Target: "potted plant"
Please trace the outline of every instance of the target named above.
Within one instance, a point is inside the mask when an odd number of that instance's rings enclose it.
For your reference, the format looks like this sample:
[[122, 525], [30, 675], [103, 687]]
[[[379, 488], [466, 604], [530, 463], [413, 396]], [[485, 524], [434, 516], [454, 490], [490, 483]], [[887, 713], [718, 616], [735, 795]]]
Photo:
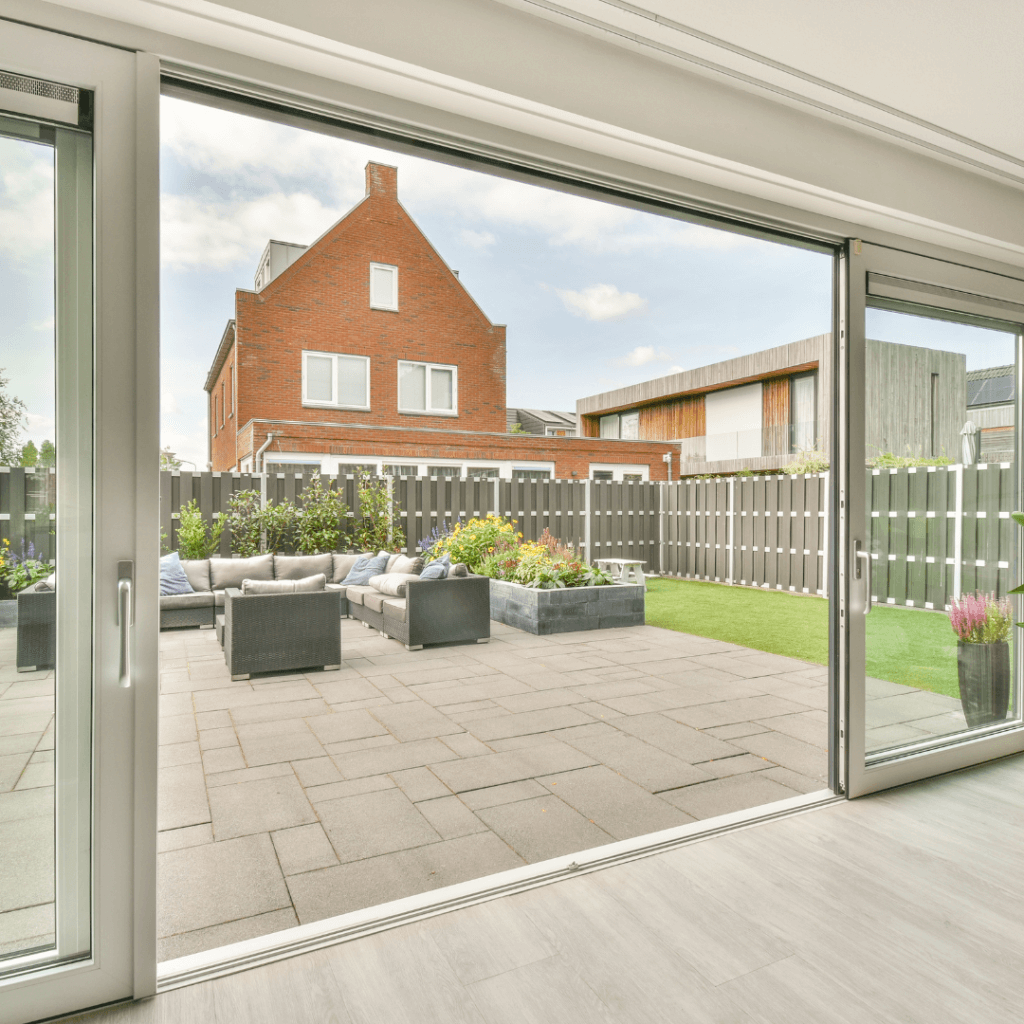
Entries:
[[1009, 645], [1008, 639], [1012, 620], [1009, 598], [997, 599], [994, 594], [978, 594], [951, 601], [949, 616], [951, 624], [958, 637], [957, 664], [961, 705], [969, 728], [976, 728], [1004, 720], [1007, 714], [1011, 684]]

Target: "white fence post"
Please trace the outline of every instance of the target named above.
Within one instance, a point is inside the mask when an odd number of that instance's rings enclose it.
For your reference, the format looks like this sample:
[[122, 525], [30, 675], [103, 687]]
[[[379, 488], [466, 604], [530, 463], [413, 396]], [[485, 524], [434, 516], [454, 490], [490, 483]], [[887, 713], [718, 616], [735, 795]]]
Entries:
[[952, 599], [960, 600], [962, 585], [963, 545], [963, 510], [964, 470], [963, 464], [956, 464], [955, 469], [955, 502], [954, 535], [954, 570]]
[[584, 534], [585, 556], [585, 560], [588, 564], [592, 564], [591, 518], [592, 508], [592, 480], [588, 478], [585, 482]]
[[823, 512], [819, 517], [822, 521], [822, 547], [818, 550], [821, 561], [822, 595], [826, 600], [829, 596], [829, 540], [830, 518], [829, 514], [830, 500], [830, 494], [829, 483], [830, 479], [829, 470], [820, 474], [823, 502]]
[[659, 498], [659, 560], [660, 574], [667, 574], [667, 543], [666, 538], [667, 530], [666, 513], [668, 483], [661, 483], [658, 490]]
[[728, 507], [727, 511], [728, 521], [728, 572], [727, 583], [732, 586], [735, 582], [735, 476], [729, 478], [728, 485]]

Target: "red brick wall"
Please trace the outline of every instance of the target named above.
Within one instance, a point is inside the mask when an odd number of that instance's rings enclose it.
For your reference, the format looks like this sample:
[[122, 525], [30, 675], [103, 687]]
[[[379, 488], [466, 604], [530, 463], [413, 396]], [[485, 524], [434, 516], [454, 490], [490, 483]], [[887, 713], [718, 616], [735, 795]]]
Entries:
[[[408, 426], [477, 431], [505, 431], [505, 327], [492, 325], [397, 201], [397, 170], [373, 163], [367, 167], [367, 197], [314, 246], [260, 292], [236, 291], [236, 339], [239, 381], [237, 424], [259, 419]], [[301, 353], [304, 349], [370, 356], [371, 407], [368, 412], [303, 407]], [[406, 359], [458, 365], [458, 417], [398, 413], [397, 403], [397, 360]], [[398, 311], [369, 308], [369, 274], [371, 261], [398, 266]], [[214, 442], [214, 470], [235, 466], [236, 452]]]
[[554, 476], [559, 479], [588, 477], [591, 463], [648, 465], [650, 480], [667, 480], [667, 466], [662, 460], [663, 453], [673, 451], [673, 470], [678, 473], [678, 448], [663, 442], [651, 442], [545, 437], [533, 435], [491, 434], [433, 430], [390, 430], [385, 427], [369, 428], [302, 426], [257, 421], [250, 427], [258, 447], [271, 431], [282, 432], [268, 449], [267, 456], [276, 451], [334, 455], [345, 461], [358, 461], [359, 457], [370, 456], [398, 462], [405, 460], [454, 459], [500, 461], [549, 461], [555, 464]]
[[[207, 395], [207, 402], [211, 427], [211, 459], [214, 470], [232, 469], [236, 464], [236, 442], [237, 424], [232, 406], [233, 376], [233, 365], [234, 353], [231, 349], [212, 389]], [[217, 410], [215, 428], [213, 424], [214, 404]]]

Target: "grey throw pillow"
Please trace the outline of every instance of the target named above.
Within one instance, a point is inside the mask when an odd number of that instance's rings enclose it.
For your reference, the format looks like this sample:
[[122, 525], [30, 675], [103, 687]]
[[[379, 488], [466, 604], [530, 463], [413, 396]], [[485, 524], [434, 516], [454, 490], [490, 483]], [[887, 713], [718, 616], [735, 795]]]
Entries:
[[455, 563], [450, 566], [447, 574], [448, 578], [468, 577], [468, 567], [463, 563]]
[[211, 591], [210, 572], [210, 559], [204, 559], [192, 560], [182, 559], [180, 564], [194, 592], [207, 592]]
[[324, 574], [319, 574], [298, 580], [256, 580], [246, 579], [242, 581], [242, 594], [257, 595], [314, 592], [324, 591], [326, 583], [326, 578]]
[[418, 556], [414, 557], [403, 555], [399, 555], [393, 563], [389, 562], [389, 566], [387, 570], [388, 574], [412, 574], [419, 575], [422, 571], [424, 564], [424, 559]]
[[371, 577], [384, 573], [389, 556], [386, 552], [370, 558], [362, 557], [357, 561], [348, 575], [342, 582], [345, 585], [366, 585]]
[[450, 556], [446, 553], [442, 558], [434, 561], [425, 566], [420, 575], [420, 579], [443, 579], [447, 577], [450, 566]]
[[160, 596], [168, 596], [192, 593], [193, 589], [182, 566], [178, 552], [174, 551], [160, 558], [159, 569]]

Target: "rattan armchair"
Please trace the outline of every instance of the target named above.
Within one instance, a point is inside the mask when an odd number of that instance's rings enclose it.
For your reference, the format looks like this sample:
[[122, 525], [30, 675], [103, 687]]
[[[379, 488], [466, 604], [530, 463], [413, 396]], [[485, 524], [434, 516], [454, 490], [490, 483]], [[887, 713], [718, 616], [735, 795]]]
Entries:
[[18, 615], [16, 645], [16, 666], [18, 671], [24, 672], [55, 667], [56, 629], [56, 592], [52, 590], [39, 590], [36, 584], [17, 594], [17, 609]]

